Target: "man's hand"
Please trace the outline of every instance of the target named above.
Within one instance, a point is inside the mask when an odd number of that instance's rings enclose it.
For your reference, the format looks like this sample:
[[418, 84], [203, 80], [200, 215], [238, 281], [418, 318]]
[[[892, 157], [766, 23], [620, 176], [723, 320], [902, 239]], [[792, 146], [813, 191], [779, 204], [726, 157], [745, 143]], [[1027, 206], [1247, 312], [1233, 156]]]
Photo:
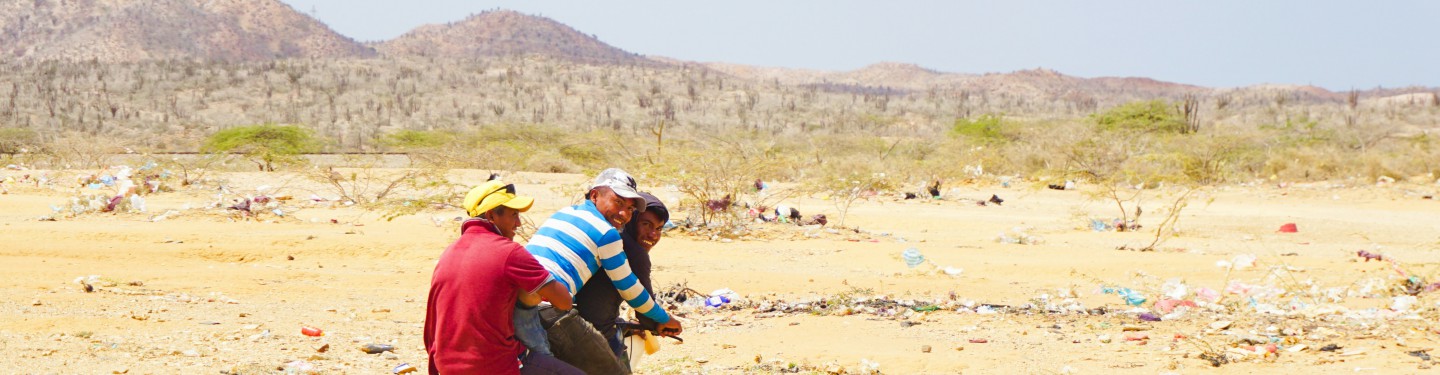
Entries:
[[657, 326], [657, 331], [660, 336], [677, 336], [682, 333], [683, 329], [678, 319], [672, 317], [672, 319], [666, 323], [662, 323]]

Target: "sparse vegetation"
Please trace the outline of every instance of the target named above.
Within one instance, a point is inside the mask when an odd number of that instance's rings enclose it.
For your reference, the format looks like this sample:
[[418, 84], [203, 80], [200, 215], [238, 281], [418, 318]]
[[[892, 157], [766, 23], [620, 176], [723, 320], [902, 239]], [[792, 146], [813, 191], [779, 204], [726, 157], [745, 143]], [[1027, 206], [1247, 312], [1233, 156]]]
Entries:
[[318, 148], [309, 130], [295, 125], [264, 124], [260, 125], [237, 127], [223, 130], [208, 138], [202, 149], [208, 152], [231, 152], [246, 155], [263, 171], [275, 171], [275, 164], [295, 164], [300, 162], [299, 154], [311, 152]]
[[[1433, 125], [1439, 117], [1433, 90], [1418, 88], [1331, 93], [1303, 88], [1261, 87], [1211, 90], [1147, 81], [1130, 81], [1122, 88], [1083, 79], [1038, 86], [1009, 84], [1015, 79], [1042, 80], [1064, 77], [1053, 71], [1035, 70], [975, 77], [944, 74], [905, 64], [878, 64], [820, 84], [716, 65], [654, 62], [623, 53], [558, 24], [544, 23], [546, 33], [566, 42], [466, 51], [466, 56], [423, 52], [425, 43], [451, 43], [444, 38], [389, 44], [376, 59], [172, 60], [109, 64], [99, 61], [24, 59], [0, 66], [0, 155], [22, 143], [31, 145], [26, 161], [39, 167], [88, 168], [105, 166], [115, 154], [205, 151], [241, 155], [270, 171], [306, 152], [343, 153], [401, 152], [411, 156], [413, 168], [446, 170], [454, 168], [579, 173], [623, 165], [665, 184], [688, 189], [686, 205], [701, 223], [738, 220], [697, 210], [707, 201], [731, 195], [737, 205], [768, 206], [760, 197], [745, 196], [753, 179], [793, 183], [812, 194], [847, 198], [856, 186], [817, 188], [832, 182], [885, 173], [885, 183], [860, 189], [868, 194], [915, 192], [934, 181], [987, 182], [998, 177], [1028, 179], [1078, 178], [1095, 185], [1122, 187], [1166, 183], [1222, 184], [1265, 178], [1297, 180], [1404, 178], [1436, 173]], [[515, 28], [544, 19], [496, 11], [451, 25], [457, 34], [481, 24]], [[275, 136], [304, 142], [273, 144], [256, 142], [251, 124], [295, 124]], [[925, 80], [893, 79], [923, 75]]]

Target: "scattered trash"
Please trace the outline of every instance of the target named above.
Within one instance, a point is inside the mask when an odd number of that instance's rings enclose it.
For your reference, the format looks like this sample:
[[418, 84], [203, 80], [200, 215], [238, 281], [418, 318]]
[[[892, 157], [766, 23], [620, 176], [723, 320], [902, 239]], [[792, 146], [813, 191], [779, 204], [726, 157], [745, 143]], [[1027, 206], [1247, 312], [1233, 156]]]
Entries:
[[1410, 310], [1412, 306], [1418, 302], [1417, 296], [1409, 295], [1401, 296], [1394, 297], [1390, 309], [1399, 312], [1404, 312]]
[[370, 343], [364, 345], [360, 347], [360, 350], [368, 354], [378, 354], [386, 352], [393, 351], [394, 349], [393, 345], [383, 344], [378, 344]]
[[403, 363], [396, 366], [392, 369], [392, 373], [397, 375], [401, 375], [419, 371], [418, 369], [411, 365], [407, 363]]
[[1155, 306], [1163, 313], [1170, 313], [1181, 307], [1187, 307], [1194, 308], [1198, 307], [1195, 302], [1188, 300], [1165, 299], [1156, 302]]
[[1298, 228], [1295, 223], [1286, 223], [1279, 228], [1277, 232], [1284, 233], [1298, 233]]
[[1382, 261], [1386, 261], [1385, 257], [1381, 254], [1372, 253], [1364, 250], [1357, 251], [1357, 256], [1364, 258], [1366, 263], [1371, 260]]
[[1216, 262], [1216, 266], [1225, 269], [1246, 269], [1254, 267], [1257, 257], [1251, 254], [1241, 254], [1243, 255], [1238, 255], [1228, 261], [1222, 260]]
[[971, 343], [988, 343], [988, 339], [980, 338], [976, 339], [969, 339], [968, 342]]
[[996, 242], [1000, 243], [1034, 245], [1042, 243], [1043, 239], [1037, 236], [1028, 234], [1025, 228], [1021, 227], [1012, 228], [1011, 233], [1001, 233], [996, 237]]
[[317, 373], [321, 370], [316, 366], [308, 362], [301, 360], [297, 360], [295, 361], [289, 362], [282, 366], [285, 373], [290, 374], [312, 374]]
[[1148, 300], [1143, 295], [1128, 288], [1123, 288], [1103, 287], [1101, 291], [1105, 294], [1114, 294], [1124, 299], [1127, 305], [1134, 306], [1139, 306]]
[[1163, 320], [1160, 317], [1152, 313], [1143, 313], [1139, 315], [1139, 319], [1143, 321], [1149, 321], [1154, 322]]
[[718, 308], [724, 306], [740, 299], [740, 295], [732, 290], [728, 289], [718, 289], [709, 294], [709, 296], [704, 301], [704, 306], [711, 308]]
[[914, 268], [926, 261], [923, 255], [915, 246], [902, 251], [902, 258], [909, 268]]
[[931, 304], [927, 305], [921, 306], [916, 306], [912, 308], [913, 311], [920, 312], [931, 312], [940, 310], [939, 306]]
[[324, 333], [321, 329], [307, 326], [301, 326], [301, 333], [306, 336], [316, 337], [324, 335]]
[[705, 300], [705, 307], [715, 308], [719, 307], [731, 302], [730, 299], [722, 295], [720, 296], [714, 296], [710, 297]]

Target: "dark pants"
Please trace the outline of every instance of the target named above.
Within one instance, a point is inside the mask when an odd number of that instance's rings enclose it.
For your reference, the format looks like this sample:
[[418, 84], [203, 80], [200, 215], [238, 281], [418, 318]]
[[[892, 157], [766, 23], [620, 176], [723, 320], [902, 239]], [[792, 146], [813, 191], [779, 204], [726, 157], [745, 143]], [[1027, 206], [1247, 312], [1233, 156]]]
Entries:
[[630, 367], [626, 344], [623, 343], [622, 333], [617, 330], [616, 334], [607, 337], [607, 342], [618, 360], [628, 369]]
[[522, 375], [585, 375], [585, 373], [577, 368], [548, 355], [531, 352], [528, 352], [522, 359], [523, 366], [520, 370]]
[[547, 306], [540, 309], [540, 316], [546, 327], [548, 335], [547, 340], [557, 358], [578, 368], [591, 375], [629, 374], [628, 368], [614, 353], [608, 339], [598, 332], [575, 311], [562, 312]]

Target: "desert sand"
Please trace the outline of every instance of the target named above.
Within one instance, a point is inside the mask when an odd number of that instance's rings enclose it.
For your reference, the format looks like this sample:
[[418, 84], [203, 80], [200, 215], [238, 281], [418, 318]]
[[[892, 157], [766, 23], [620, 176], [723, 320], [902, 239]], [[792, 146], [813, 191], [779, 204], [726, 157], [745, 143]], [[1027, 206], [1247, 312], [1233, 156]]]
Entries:
[[[1394, 288], [1410, 276], [1432, 284], [1440, 257], [1440, 202], [1424, 197], [1438, 190], [1434, 184], [1302, 183], [1265, 182], [1211, 188], [1181, 212], [1178, 233], [1150, 253], [1116, 248], [1147, 245], [1165, 204], [1147, 199], [1142, 232], [1092, 231], [1088, 217], [1115, 217], [1113, 204], [1091, 200], [1082, 191], [1060, 191], [1024, 184], [979, 183], [949, 186], [942, 200], [904, 200], [884, 194], [855, 205], [841, 229], [833, 203], [815, 196], [787, 199], [804, 213], [829, 213], [832, 223], [825, 228], [763, 223], [754, 234], [726, 240], [671, 231], [653, 252], [656, 285], [682, 284], [703, 293], [726, 288], [743, 297], [717, 309], [676, 304], [686, 326], [683, 345], [666, 339], [660, 351], [637, 362], [638, 373], [767, 373], [780, 371], [909, 374], [1072, 373], [1076, 374], [1237, 373], [1418, 373], [1431, 371], [1427, 351], [1437, 346], [1436, 293], [1420, 291], [1414, 304]], [[121, 374], [316, 372], [366, 374], [391, 373], [398, 365], [427, 366], [421, 335], [429, 279], [438, 254], [457, 236], [459, 210], [431, 210], [386, 221], [377, 213], [304, 198], [320, 191], [280, 172], [222, 174], [229, 192], [197, 188], [146, 196], [146, 212], [91, 213], [42, 221], [82, 189], [72, 182], [79, 171], [5, 171], [0, 207], [0, 336], [1, 372]], [[538, 202], [526, 216], [534, 223], [579, 198], [582, 175], [519, 173], [506, 177]], [[296, 198], [282, 205], [284, 217], [267, 213], [251, 220], [210, 204], [237, 197], [265, 184]], [[1206, 287], [1224, 297], [1154, 321], [1141, 321], [1140, 312], [1157, 310], [1168, 280], [1184, 284], [1180, 300], [1203, 302], [1197, 291]], [[1001, 243], [996, 238], [1018, 227], [1041, 241], [1035, 244]], [[1148, 300], [1134, 307], [1104, 287], [1132, 288]], [[922, 252], [928, 262], [910, 269], [899, 255], [910, 246]], [[641, 186], [674, 204], [680, 195], [641, 179]], [[394, 352], [368, 355], [357, 348], [370, 343], [394, 345]], [[462, 171], [454, 179], [479, 183], [486, 172]], [[53, 177], [50, 186], [21, 181], [25, 175]], [[1367, 261], [1355, 254], [1359, 249], [1384, 255], [1385, 261]], [[976, 205], [993, 193], [1005, 199], [1004, 205]], [[324, 336], [302, 336], [301, 326], [320, 328]], [[1226, 363], [1214, 368], [1206, 353], [1223, 355]], [[1296, 223], [1298, 233], [1276, 232], [1284, 223]], [[1256, 257], [1252, 268], [1232, 264], [1248, 256]], [[1231, 282], [1252, 290], [1229, 293]], [[1276, 354], [1266, 354], [1265, 343], [1275, 343]]]

